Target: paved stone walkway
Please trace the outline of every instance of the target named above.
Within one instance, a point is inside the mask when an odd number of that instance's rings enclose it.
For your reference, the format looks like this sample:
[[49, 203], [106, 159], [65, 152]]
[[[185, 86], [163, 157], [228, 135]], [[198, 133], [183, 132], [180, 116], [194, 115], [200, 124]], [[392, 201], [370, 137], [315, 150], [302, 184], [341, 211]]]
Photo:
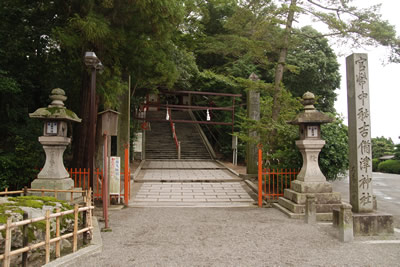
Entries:
[[146, 161], [142, 169], [135, 179], [134, 188], [134, 194], [129, 206], [134, 207], [158, 207], [162, 206], [177, 207], [186, 207], [190, 206], [195, 207], [248, 207], [254, 205], [254, 200], [249, 194], [250, 191], [240, 178], [231, 173], [223, 166], [216, 162], [208, 161]]

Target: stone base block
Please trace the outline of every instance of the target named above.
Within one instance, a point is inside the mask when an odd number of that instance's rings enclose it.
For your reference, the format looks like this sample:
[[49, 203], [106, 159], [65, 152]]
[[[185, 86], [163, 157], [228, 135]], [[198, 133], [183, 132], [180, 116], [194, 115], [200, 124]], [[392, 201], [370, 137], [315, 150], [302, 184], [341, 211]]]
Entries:
[[340, 208], [334, 208], [332, 211], [332, 226], [336, 228], [339, 227], [339, 216]]
[[305, 204], [298, 204], [288, 199], [280, 197], [278, 201], [278, 203], [279, 205], [284, 207], [290, 211], [294, 213], [305, 213]]
[[296, 180], [291, 183], [291, 189], [296, 192], [301, 193], [332, 193], [332, 185], [328, 182], [305, 182], [297, 180]]
[[[305, 217], [305, 213], [296, 213], [292, 212], [284, 207], [278, 203], [274, 203], [271, 205], [275, 208], [276, 208], [285, 214], [290, 218], [295, 219], [303, 219], [303, 221]], [[317, 213], [316, 216], [316, 220], [319, 221], [332, 221], [332, 213], [330, 212], [328, 213]]]
[[[46, 189], [69, 190], [74, 189], [74, 182], [71, 178], [59, 179], [54, 179], [46, 178], [42, 179], [38, 178], [31, 183], [31, 188], [34, 189]], [[69, 201], [70, 199], [70, 193], [57, 193], [57, 198], [61, 200], [65, 200]], [[45, 192], [45, 196], [54, 196], [54, 192]], [[38, 192], [37, 193], [33, 193], [33, 195], [42, 195], [40, 194], [42, 193]]]
[[[386, 235], [390, 235], [394, 234], [393, 216], [389, 214], [385, 214], [376, 212], [370, 213], [353, 213], [353, 230], [354, 236], [373, 236]], [[332, 213], [333, 217], [332, 219], [334, 227], [338, 227], [339, 223], [339, 209], [334, 209]]]
[[393, 216], [389, 214], [380, 213], [376, 212], [370, 213], [353, 213], [353, 226], [354, 236], [371, 236], [386, 235], [390, 235], [394, 234]]
[[[327, 183], [314, 183], [298, 181], [294, 181], [292, 184], [291, 189], [284, 189], [284, 197], [279, 198], [277, 205], [277, 207], [279, 206], [282, 211], [286, 212], [292, 213], [291, 218], [299, 217], [304, 219], [305, 213], [305, 203], [308, 195], [313, 195], [315, 198], [315, 203], [317, 216], [317, 220], [332, 220], [332, 211], [335, 209], [339, 209], [341, 205], [341, 197], [340, 193], [332, 192], [331, 184]], [[301, 191], [313, 191], [320, 190], [324, 192], [299, 192], [294, 189], [298, 189]], [[299, 214], [299, 216], [295, 216], [292, 214]], [[287, 210], [287, 212], [284, 211], [283, 209]]]
[[[316, 203], [321, 204], [340, 204], [341, 202], [341, 194], [337, 192], [334, 192], [330, 193], [312, 193], [315, 197], [316, 201]], [[305, 204], [306, 202], [307, 194], [305, 193], [299, 193], [293, 190], [289, 189], [285, 189], [284, 192], [284, 197], [298, 204]]]
[[[282, 198], [279, 198], [278, 203], [282, 206], [294, 213], [305, 213], [305, 204], [299, 204], [292, 201], [288, 199], [284, 198], [280, 197]], [[332, 210], [336, 208], [340, 208], [341, 202], [332, 204], [322, 204], [317, 202], [316, 205], [316, 212], [319, 213], [328, 213], [332, 212]]]

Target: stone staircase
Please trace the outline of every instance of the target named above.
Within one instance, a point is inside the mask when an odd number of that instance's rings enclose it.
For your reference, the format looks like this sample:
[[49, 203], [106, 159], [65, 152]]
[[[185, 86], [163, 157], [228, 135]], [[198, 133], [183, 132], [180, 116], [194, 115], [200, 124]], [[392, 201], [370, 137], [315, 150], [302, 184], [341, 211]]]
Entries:
[[[161, 122], [150, 122], [151, 129], [146, 131], [145, 155], [146, 159], [178, 159], [176, 146], [171, 132], [171, 127], [169, 121]], [[157, 111], [148, 111], [146, 115], [148, 119], [165, 119], [165, 112]]]
[[[156, 121], [151, 123], [151, 130], [146, 131], [146, 143], [145, 147], [146, 151], [146, 159], [177, 159], [178, 157], [176, 147], [171, 130], [170, 122]], [[175, 123], [176, 132], [178, 139], [181, 143], [181, 159], [211, 159], [211, 157], [205, 146], [201, 137], [194, 125], [189, 123]], [[173, 111], [171, 115], [172, 120], [191, 120], [190, 116], [187, 112], [181, 111]], [[146, 115], [148, 119], [165, 119], [165, 111], [148, 111]]]
[[[187, 123], [176, 123], [175, 125], [176, 129], [176, 133], [181, 144], [181, 159], [212, 159], [208, 151], [205, 146], [203, 141], [198, 131], [195, 126], [195, 125]], [[188, 112], [174, 112], [172, 116], [173, 120], [192, 120]]]

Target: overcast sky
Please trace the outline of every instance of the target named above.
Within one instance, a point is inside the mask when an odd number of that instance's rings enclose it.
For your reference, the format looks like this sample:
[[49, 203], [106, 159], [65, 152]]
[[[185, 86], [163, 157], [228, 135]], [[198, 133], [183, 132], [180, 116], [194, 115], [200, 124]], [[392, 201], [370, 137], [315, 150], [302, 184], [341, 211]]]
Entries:
[[[339, 54], [340, 52], [344, 56], [338, 56], [338, 61], [341, 65], [340, 71], [341, 75], [341, 87], [337, 91], [338, 99], [335, 103], [335, 107], [338, 113], [343, 115], [347, 125], [347, 98], [345, 58], [352, 53], [367, 53], [369, 61], [369, 76], [371, 123], [371, 133], [372, 137], [376, 137], [380, 136], [391, 137], [395, 143], [400, 143], [400, 118], [397, 117], [400, 115], [400, 64], [391, 64], [381, 65], [385, 60], [387, 61], [388, 50], [382, 47], [374, 47], [352, 50], [343, 46], [339, 47], [332, 43], [332, 48]], [[400, 0], [355, 0], [351, 3], [358, 7], [366, 7], [377, 4], [382, 4], [381, 11], [382, 19], [387, 20], [392, 24], [396, 26], [397, 36], [400, 36]], [[323, 27], [314, 23], [311, 25], [318, 30], [324, 32]]]
[[[371, 117], [371, 131], [372, 137], [376, 137], [380, 136], [391, 137], [395, 143], [400, 143], [400, 120], [398, 117], [400, 114], [400, 64], [393, 64], [382, 65], [382, 62], [386, 60], [388, 54], [387, 49], [381, 47], [377, 48], [372, 47], [367, 49], [358, 49], [354, 51], [350, 51], [344, 56], [338, 58], [338, 62], [342, 65], [340, 70], [342, 77], [341, 84], [341, 88], [337, 91], [338, 95], [338, 99], [335, 104], [335, 108], [343, 115], [347, 124], [347, 99], [346, 76], [345, 57], [353, 52], [358, 53], [368, 53], [369, 63], [369, 70]], [[392, 24], [396, 26], [397, 35], [400, 36], [400, 19], [399, 15], [400, 9], [400, 1], [396, 0], [372, 0], [366, 1], [358, 0], [353, 2], [358, 6], [364, 6], [382, 3], [381, 12], [383, 19], [387, 20]], [[334, 50], [339, 50], [336, 46]]]

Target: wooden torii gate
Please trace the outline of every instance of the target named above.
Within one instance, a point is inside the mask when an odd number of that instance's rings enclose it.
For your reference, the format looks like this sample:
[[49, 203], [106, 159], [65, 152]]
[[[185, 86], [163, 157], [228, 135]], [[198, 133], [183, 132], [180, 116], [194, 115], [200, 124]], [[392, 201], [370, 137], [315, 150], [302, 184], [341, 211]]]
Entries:
[[[200, 120], [173, 120], [173, 122], [180, 123], [210, 124], [213, 125], [231, 125], [233, 134], [234, 129], [235, 100], [236, 97], [241, 97], [241, 94], [220, 93], [210, 92], [188, 91], [162, 91], [159, 93], [163, 94], [182, 95], [188, 95], [190, 100], [192, 95], [215, 96], [228, 97], [232, 97], [232, 106], [224, 107], [206, 106], [180, 105], [170, 104], [148, 103], [143, 104], [142, 107], [145, 109], [151, 107], [163, 108], [173, 110], [214, 110], [231, 111], [232, 117], [231, 122], [204, 121]], [[141, 118], [136, 116], [135, 119], [147, 121], [151, 122], [152, 121], [166, 121], [166, 119], [157, 119]]]

